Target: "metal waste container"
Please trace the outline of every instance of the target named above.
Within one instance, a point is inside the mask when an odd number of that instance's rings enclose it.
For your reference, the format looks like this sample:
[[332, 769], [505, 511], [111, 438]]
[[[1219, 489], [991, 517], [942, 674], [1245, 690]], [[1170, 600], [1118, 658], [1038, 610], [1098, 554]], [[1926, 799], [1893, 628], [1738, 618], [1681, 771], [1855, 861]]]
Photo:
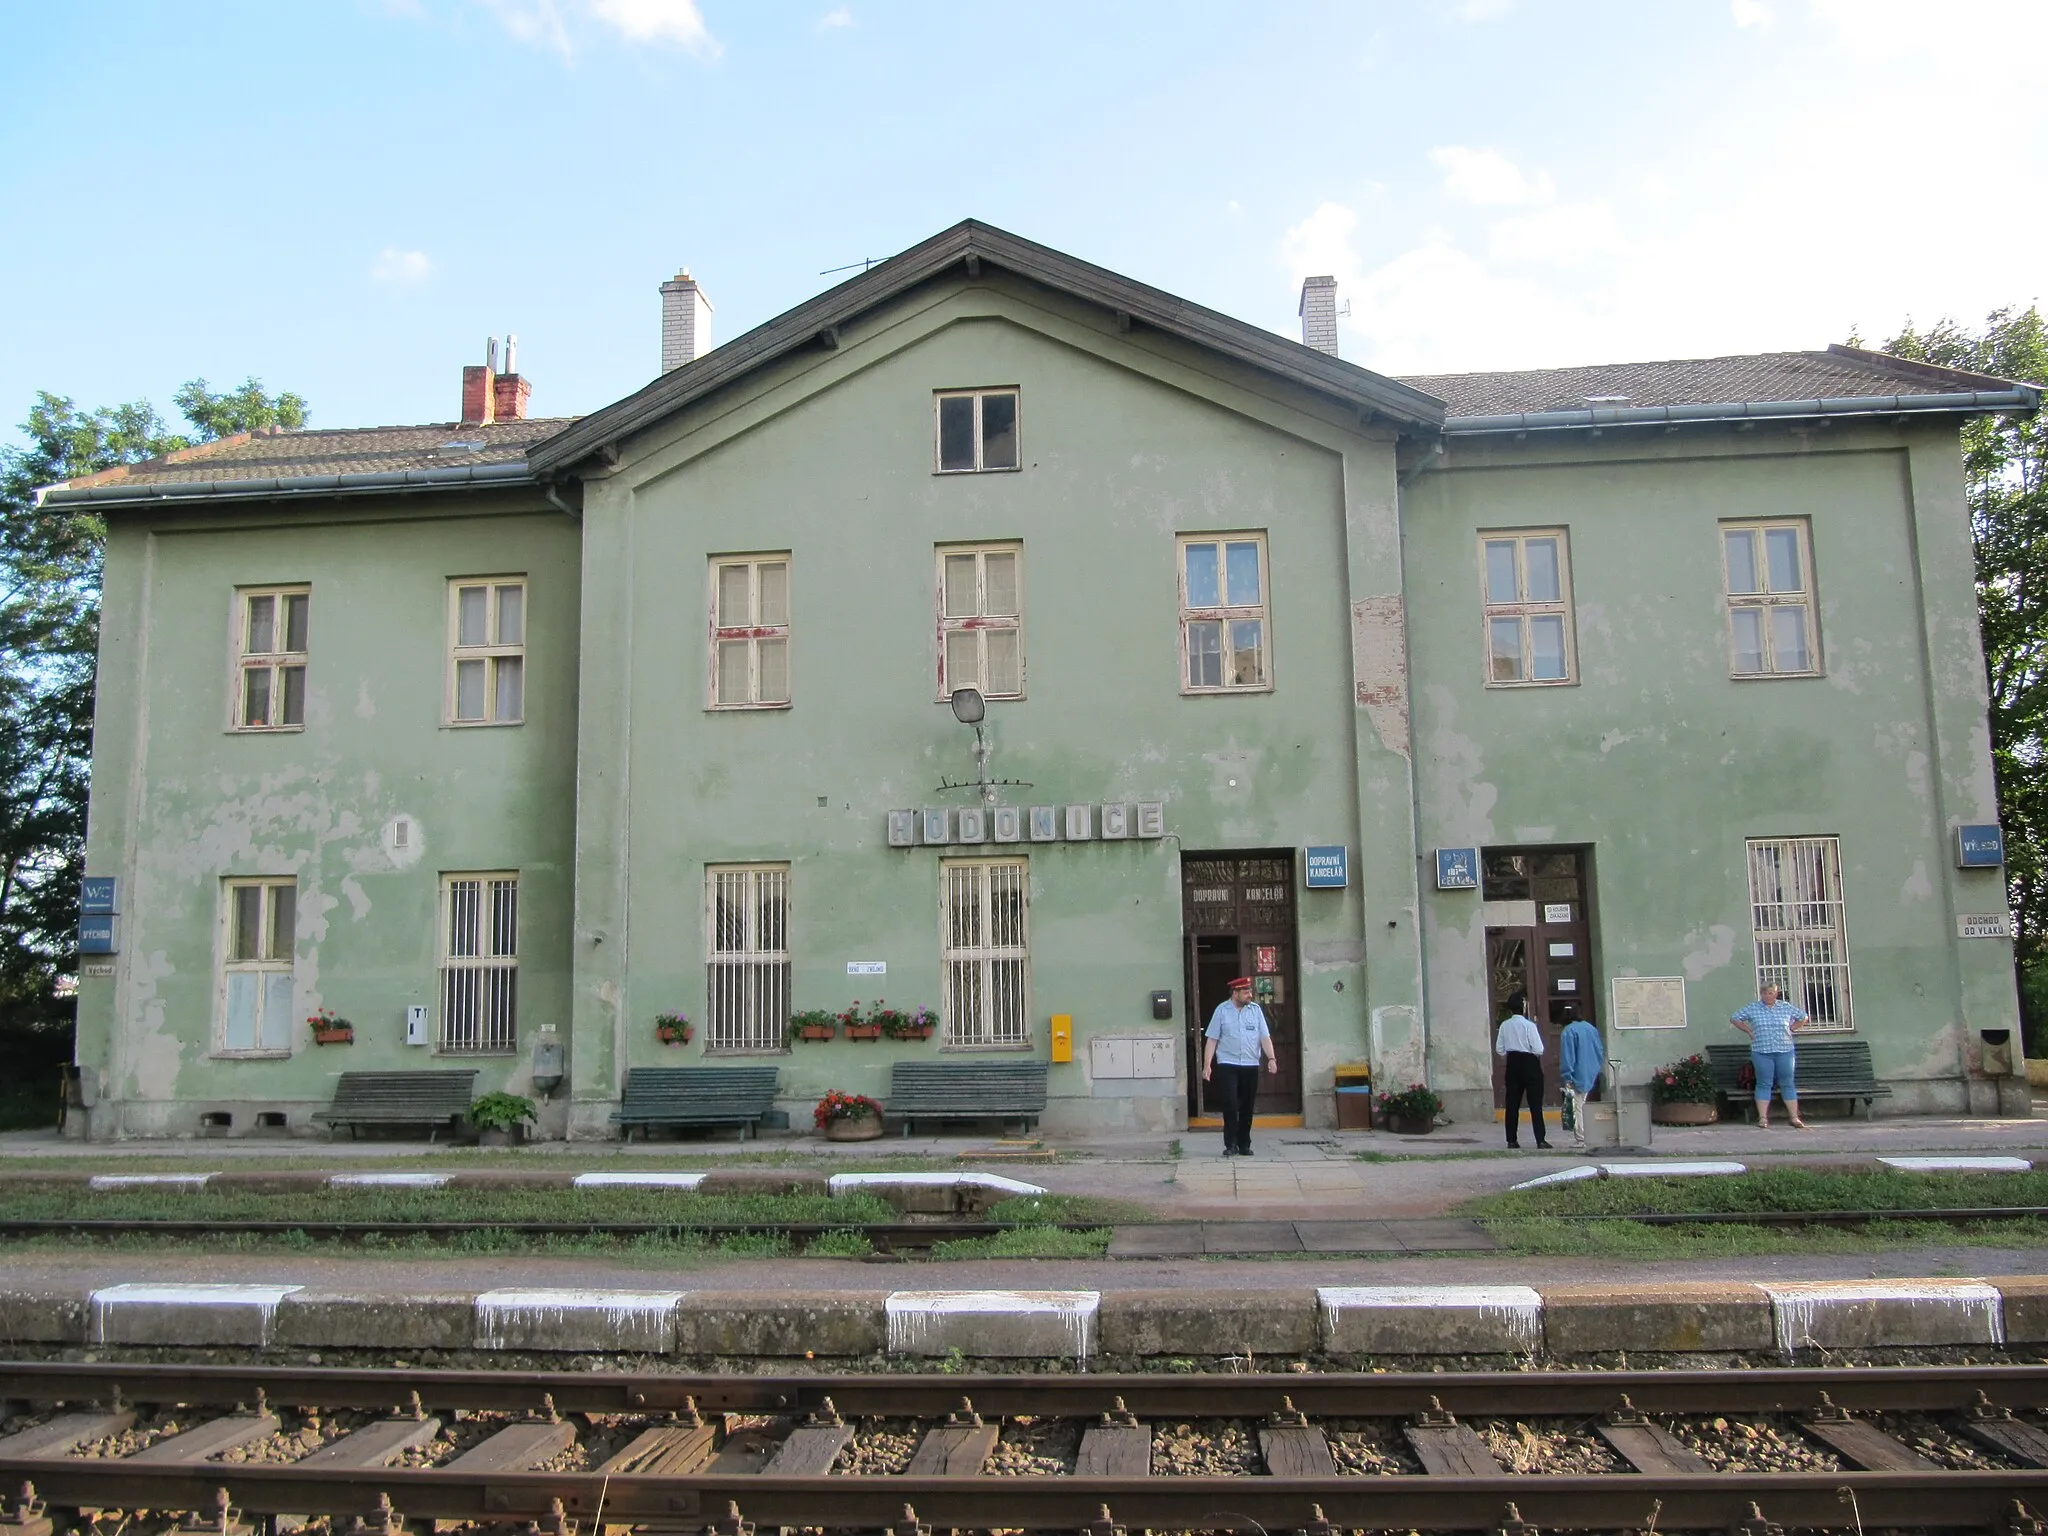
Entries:
[[1371, 1072], [1370, 1063], [1347, 1063], [1338, 1065], [1334, 1071], [1337, 1128], [1341, 1130], [1370, 1130], [1373, 1126]]

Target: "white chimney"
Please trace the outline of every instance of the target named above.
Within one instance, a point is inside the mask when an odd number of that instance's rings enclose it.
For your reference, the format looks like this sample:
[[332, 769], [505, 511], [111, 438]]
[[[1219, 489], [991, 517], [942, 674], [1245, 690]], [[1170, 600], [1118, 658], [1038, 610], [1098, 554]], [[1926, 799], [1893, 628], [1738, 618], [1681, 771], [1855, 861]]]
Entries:
[[1336, 298], [1337, 281], [1333, 275], [1305, 277], [1302, 287], [1298, 311], [1302, 324], [1302, 340], [1305, 345], [1333, 356], [1339, 355]]
[[711, 349], [711, 303], [686, 268], [660, 287], [662, 298], [662, 373], [667, 372], [690, 362]]

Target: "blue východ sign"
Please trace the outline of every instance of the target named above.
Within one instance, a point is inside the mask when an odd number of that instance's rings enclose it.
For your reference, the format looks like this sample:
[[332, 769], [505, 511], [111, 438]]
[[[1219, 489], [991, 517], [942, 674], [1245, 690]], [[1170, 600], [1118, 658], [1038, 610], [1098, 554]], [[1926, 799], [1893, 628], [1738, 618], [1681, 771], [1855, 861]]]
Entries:
[[2004, 864], [2002, 831], [1998, 824], [1982, 825], [1962, 825], [1957, 828], [1957, 864], [1963, 868], [1998, 868]]
[[1348, 847], [1340, 845], [1334, 846], [1311, 846], [1306, 849], [1306, 887], [1313, 889], [1340, 889], [1348, 886]]

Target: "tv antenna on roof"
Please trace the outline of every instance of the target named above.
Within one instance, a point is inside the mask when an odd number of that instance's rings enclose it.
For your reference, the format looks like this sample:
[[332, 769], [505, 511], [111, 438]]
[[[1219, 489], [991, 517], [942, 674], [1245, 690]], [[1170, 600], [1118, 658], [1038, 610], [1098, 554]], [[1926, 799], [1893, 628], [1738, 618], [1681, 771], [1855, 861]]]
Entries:
[[864, 272], [886, 258], [863, 258], [861, 261], [822, 271], [819, 275], [833, 275], [857, 268]]

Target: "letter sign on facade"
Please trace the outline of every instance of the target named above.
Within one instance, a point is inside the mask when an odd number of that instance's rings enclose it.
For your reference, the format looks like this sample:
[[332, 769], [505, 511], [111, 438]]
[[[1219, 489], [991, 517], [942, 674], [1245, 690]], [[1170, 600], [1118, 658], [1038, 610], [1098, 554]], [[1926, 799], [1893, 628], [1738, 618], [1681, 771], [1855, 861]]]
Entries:
[[113, 877], [86, 877], [81, 881], [80, 908], [81, 913], [99, 915], [112, 914], [118, 911], [117, 896], [117, 879]]
[[1436, 849], [1437, 887], [1443, 890], [1477, 890], [1479, 886], [1477, 848], [1440, 848]]
[[81, 916], [79, 924], [79, 950], [81, 954], [111, 954], [116, 952], [115, 931], [115, 917], [110, 914], [87, 914]]
[[918, 816], [918, 812], [907, 810], [894, 810], [887, 813], [887, 842], [890, 847], [915, 847]]
[[1306, 886], [1311, 889], [1340, 889], [1348, 886], [1348, 847], [1340, 845], [1332, 846], [1311, 846], [1306, 849]]
[[1958, 868], [1998, 868], [2004, 863], [2001, 827], [1995, 824], [1983, 825], [1961, 825], [1956, 830]]

